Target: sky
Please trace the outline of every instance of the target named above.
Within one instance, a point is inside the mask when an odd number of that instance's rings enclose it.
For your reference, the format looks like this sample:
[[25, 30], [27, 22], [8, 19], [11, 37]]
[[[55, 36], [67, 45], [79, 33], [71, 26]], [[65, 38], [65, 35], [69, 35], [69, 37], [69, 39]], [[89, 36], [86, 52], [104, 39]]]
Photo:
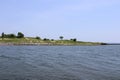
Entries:
[[64, 40], [65, 39], [77, 38], [77, 40], [82, 41], [102, 42], [113, 42], [120, 43], [120, 36], [119, 38], [120, 32], [120, 0], [0, 0], [0, 33], [4, 32], [5, 33], [13, 33], [17, 34], [17, 32], [22, 32], [26, 35], [24, 36], [29, 36], [33, 37], [40, 36], [41, 38], [58, 39], [59, 39], [59, 36], [64, 36]]

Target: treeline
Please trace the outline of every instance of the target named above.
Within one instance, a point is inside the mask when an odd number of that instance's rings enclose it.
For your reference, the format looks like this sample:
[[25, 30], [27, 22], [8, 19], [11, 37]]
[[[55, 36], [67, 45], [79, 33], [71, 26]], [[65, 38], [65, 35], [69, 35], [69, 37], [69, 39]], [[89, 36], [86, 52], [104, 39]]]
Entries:
[[[3, 32], [0, 37], [3, 39], [6, 38], [24, 38], [24, 34], [22, 32], [18, 32], [16, 36], [16, 34], [6, 34]], [[42, 39], [38, 36], [36, 36], [35, 39], [46, 41], [54, 41], [54, 39], [50, 39], [46, 38]], [[72, 41], [76, 42], [78, 40], [75, 38], [73, 38], [67, 41]], [[61, 41], [65, 39], [64, 38], [63, 36], [59, 36], [59, 38]]]
[[[69, 40], [72, 41], [76, 42], [78, 40], [75, 38]], [[63, 40], [64, 37], [62, 36], [60, 36], [59, 39]]]
[[5, 34], [4, 31], [1, 35], [1, 38], [24, 38], [24, 34], [22, 32], [18, 32], [16, 36], [16, 34]]

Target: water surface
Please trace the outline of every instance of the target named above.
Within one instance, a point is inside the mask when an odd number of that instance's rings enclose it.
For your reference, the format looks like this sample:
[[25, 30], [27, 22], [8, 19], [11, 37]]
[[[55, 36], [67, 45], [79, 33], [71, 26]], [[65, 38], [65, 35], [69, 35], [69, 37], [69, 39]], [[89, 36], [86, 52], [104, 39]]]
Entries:
[[120, 80], [120, 47], [119, 45], [115, 46], [116, 45], [110, 46], [111, 45], [107, 46], [0, 46], [0, 80]]

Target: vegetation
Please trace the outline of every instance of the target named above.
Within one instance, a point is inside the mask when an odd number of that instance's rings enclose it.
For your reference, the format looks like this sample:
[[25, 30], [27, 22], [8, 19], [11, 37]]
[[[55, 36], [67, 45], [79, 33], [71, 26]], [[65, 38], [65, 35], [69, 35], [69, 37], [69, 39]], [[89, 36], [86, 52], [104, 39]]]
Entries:
[[76, 42], [78, 40], [75, 38], [73, 39], [69, 39], [72, 41]]
[[14, 34], [5, 34], [4, 31], [1, 35], [1, 38], [24, 38], [24, 34], [20, 32], [18, 32], [17, 36]]
[[3, 31], [1, 38], [4, 38], [5, 36]]
[[64, 37], [62, 36], [59, 37], [62, 41]]
[[41, 38], [37, 36], [38, 37], [24, 37], [24, 34], [22, 32], [18, 32], [18, 34], [17, 35], [13, 34], [5, 34], [4, 31], [1, 35], [0, 42], [0, 46], [1, 44], [5, 44], [20, 45], [103, 45], [103, 43], [91, 42], [87, 42], [79, 41], [78, 42], [76, 38], [71, 38], [73, 39], [68, 40], [62, 39], [65, 37], [61, 36], [60, 37], [59, 36], [60, 40], [50, 39], [46, 38], [42, 39]]
[[51, 39], [51, 41], [54, 41], [54, 39]]
[[18, 32], [17, 38], [24, 38], [24, 34], [20, 32]]
[[40, 37], [36, 36], [36, 39], [42, 39]]

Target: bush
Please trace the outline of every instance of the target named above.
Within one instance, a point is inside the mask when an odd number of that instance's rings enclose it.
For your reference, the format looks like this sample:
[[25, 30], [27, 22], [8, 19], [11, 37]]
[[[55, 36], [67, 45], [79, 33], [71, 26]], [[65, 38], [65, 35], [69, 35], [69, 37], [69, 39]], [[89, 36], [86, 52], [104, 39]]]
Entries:
[[72, 41], [76, 42], [78, 40], [75, 38], [73, 39], [69, 39]]
[[4, 31], [1, 36], [1, 38], [4, 38], [5, 36]]
[[14, 34], [6, 34], [2, 33], [1, 38], [16, 38], [16, 35]]
[[14, 34], [8, 34], [8, 36], [7, 34], [8, 38], [16, 38], [16, 35]]
[[54, 41], [54, 39], [51, 39], [51, 41]]
[[49, 41], [50, 40], [46, 38], [42, 39], [45, 41]]
[[24, 34], [20, 32], [19, 33], [18, 31], [17, 38], [24, 38]]
[[62, 36], [59, 37], [62, 41], [64, 37]]
[[77, 40], [78, 39], [74, 38], [73, 41], [76, 42]]
[[41, 39], [41, 38], [37, 36], [36, 39]]

